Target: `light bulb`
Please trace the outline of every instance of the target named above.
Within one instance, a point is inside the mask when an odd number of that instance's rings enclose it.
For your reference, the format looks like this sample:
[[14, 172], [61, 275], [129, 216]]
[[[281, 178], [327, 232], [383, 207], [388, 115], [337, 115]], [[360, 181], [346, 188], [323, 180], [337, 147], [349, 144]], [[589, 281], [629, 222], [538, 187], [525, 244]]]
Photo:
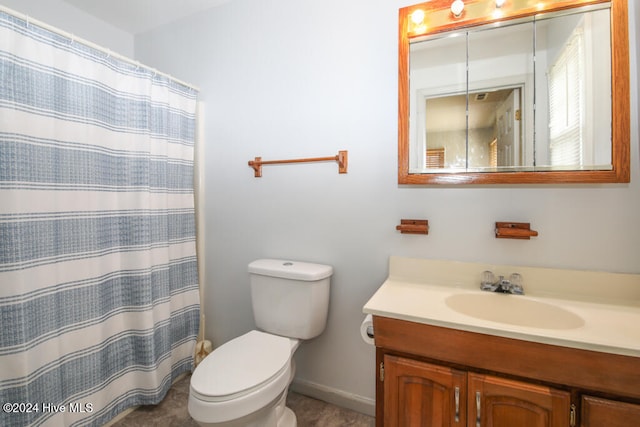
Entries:
[[462, 14], [464, 7], [464, 2], [461, 0], [455, 0], [451, 5], [451, 11], [456, 18], [460, 16]]
[[423, 23], [424, 21], [425, 16], [425, 12], [423, 10], [419, 9], [414, 11], [411, 15], [411, 19], [412, 21], [415, 25], [419, 25]]

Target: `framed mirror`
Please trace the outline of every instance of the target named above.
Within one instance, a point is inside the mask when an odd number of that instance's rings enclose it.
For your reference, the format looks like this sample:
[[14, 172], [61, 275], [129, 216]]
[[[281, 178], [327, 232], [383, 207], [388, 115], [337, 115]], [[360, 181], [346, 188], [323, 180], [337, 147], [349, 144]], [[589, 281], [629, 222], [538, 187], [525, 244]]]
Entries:
[[533, 0], [470, 0], [464, 1], [433, 0], [428, 2], [400, 9], [399, 66], [399, 150], [398, 179], [400, 184], [629, 183], [629, 78], [627, 0], [538, 2]]

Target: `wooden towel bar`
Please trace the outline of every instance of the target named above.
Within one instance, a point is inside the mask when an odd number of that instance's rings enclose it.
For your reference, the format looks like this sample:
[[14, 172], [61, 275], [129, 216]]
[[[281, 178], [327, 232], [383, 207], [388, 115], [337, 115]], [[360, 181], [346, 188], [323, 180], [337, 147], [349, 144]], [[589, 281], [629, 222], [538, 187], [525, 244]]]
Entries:
[[334, 161], [338, 162], [339, 170], [340, 174], [347, 174], [348, 157], [348, 153], [346, 150], [338, 151], [338, 155], [329, 157], [307, 158], [298, 159], [278, 160], [263, 161], [261, 157], [257, 157], [253, 160], [248, 162], [248, 165], [254, 169], [254, 177], [262, 177], [262, 166], [272, 164], [302, 163], [313, 162]]

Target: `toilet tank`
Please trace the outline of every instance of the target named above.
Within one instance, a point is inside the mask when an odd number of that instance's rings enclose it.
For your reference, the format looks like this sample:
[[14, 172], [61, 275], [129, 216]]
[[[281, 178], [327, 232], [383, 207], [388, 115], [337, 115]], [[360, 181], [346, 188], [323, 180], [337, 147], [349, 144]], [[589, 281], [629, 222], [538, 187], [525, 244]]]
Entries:
[[325, 328], [326, 324], [329, 302], [330, 278], [333, 272], [332, 266], [302, 262], [272, 259], [260, 259], [250, 263], [248, 269], [250, 276], [252, 303], [255, 321], [257, 328], [266, 332], [286, 337], [302, 339], [310, 339], [321, 334]]

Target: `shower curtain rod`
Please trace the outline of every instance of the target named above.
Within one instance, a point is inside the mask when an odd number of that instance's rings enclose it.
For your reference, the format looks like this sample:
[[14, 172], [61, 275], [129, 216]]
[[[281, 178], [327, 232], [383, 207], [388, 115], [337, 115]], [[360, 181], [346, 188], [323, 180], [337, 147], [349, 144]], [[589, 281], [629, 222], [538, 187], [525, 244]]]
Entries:
[[199, 91], [198, 87], [185, 82], [170, 75], [157, 70], [157, 69], [147, 66], [137, 61], [112, 51], [109, 49], [101, 46], [82, 38], [78, 37], [71, 33], [65, 31], [53, 26], [32, 18], [25, 14], [21, 13], [0, 4], [0, 11], [7, 13], [25, 21], [27, 25], [32, 24], [38, 26], [62, 36], [70, 39], [72, 43], [76, 42], [97, 50], [117, 59], [147, 70], [172, 80], [194, 90]]

